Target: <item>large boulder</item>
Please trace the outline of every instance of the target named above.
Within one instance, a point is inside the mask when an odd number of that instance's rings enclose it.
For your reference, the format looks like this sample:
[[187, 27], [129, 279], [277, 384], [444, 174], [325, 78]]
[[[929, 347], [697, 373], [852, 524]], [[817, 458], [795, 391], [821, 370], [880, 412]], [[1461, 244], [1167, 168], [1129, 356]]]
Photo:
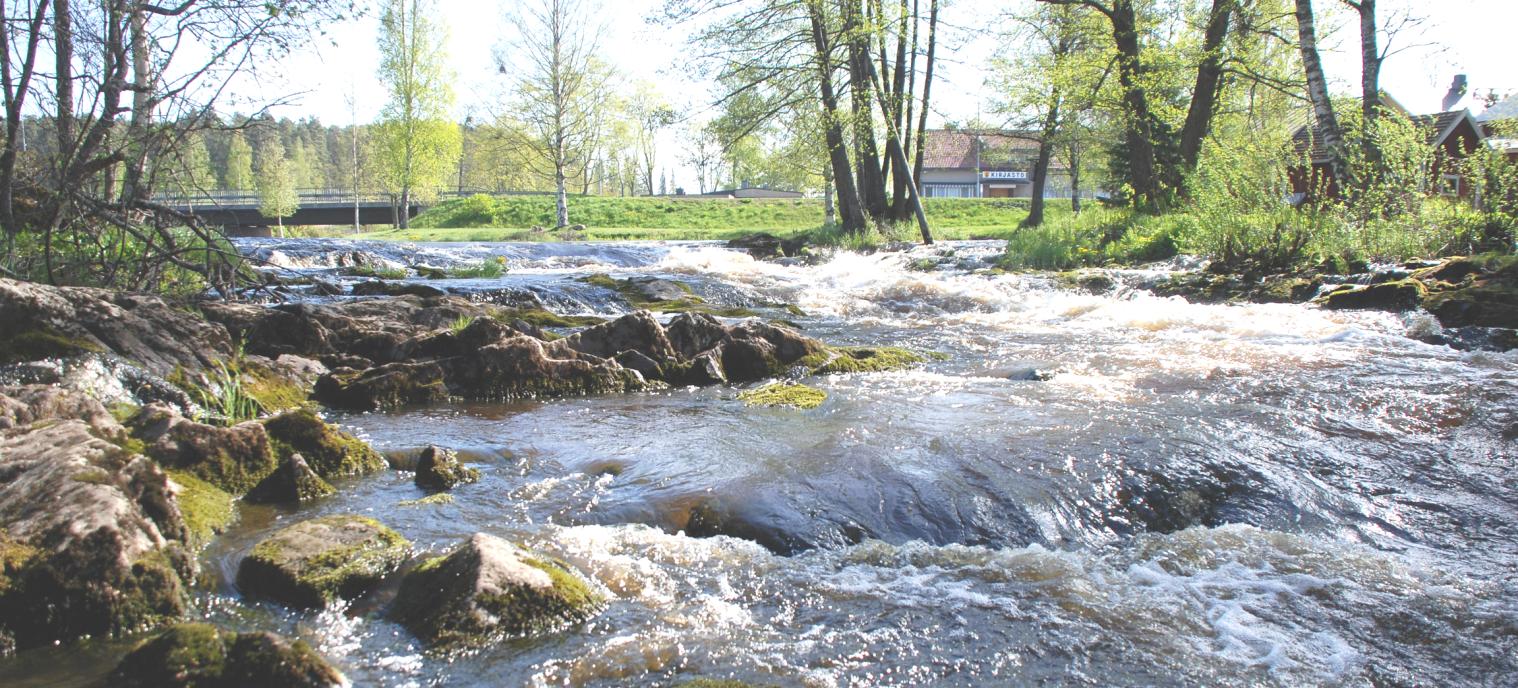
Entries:
[[604, 599], [560, 561], [531, 554], [498, 537], [478, 533], [450, 554], [425, 561], [406, 575], [388, 615], [432, 647], [481, 646], [505, 638], [555, 630], [588, 619], [604, 605]]
[[123, 431], [104, 435], [83, 420], [67, 419], [0, 431], [0, 649], [28, 648], [91, 636], [112, 636], [148, 627], [184, 613], [185, 589], [193, 574], [193, 563], [184, 545], [190, 535], [169, 479], [156, 462], [132, 451]]
[[236, 581], [239, 590], [250, 596], [274, 600], [296, 607], [320, 608], [339, 599], [349, 599], [362, 595], [401, 565], [409, 554], [410, 543], [397, 533], [371, 518], [349, 515], [332, 515], [308, 520], [279, 530], [255, 546], [239, 566]]
[[449, 490], [458, 484], [475, 482], [480, 478], [479, 470], [462, 465], [455, 451], [430, 445], [420, 453], [416, 468], [415, 484], [423, 489], [437, 491]]
[[426, 404], [446, 401], [451, 394], [444, 380], [444, 369], [433, 361], [390, 363], [361, 370], [341, 368], [318, 378], [313, 396], [322, 403], [334, 408], [359, 411], [369, 411], [415, 404]]
[[316, 474], [327, 480], [337, 477], [360, 475], [384, 470], [388, 465], [383, 458], [365, 442], [325, 422], [312, 411], [303, 409], [286, 413], [264, 421], [263, 425], [279, 458], [287, 461], [293, 454], [300, 454]]
[[601, 358], [612, 358], [625, 351], [636, 351], [654, 360], [665, 360], [675, 356], [676, 352], [660, 323], [647, 311], [638, 311], [607, 323], [588, 328], [565, 339], [567, 345], [577, 351]]
[[250, 421], [230, 427], [209, 425], [184, 418], [173, 409], [163, 405], [153, 404], [141, 409], [128, 423], [133, 435], [144, 443], [146, 454], [167, 467], [184, 471], [233, 494], [242, 494], [252, 488], [277, 468], [269, 437], [261, 423]]
[[282, 688], [323, 688], [348, 685], [347, 679], [302, 641], [290, 641], [273, 633], [261, 632], [241, 633], [223, 630], [211, 625], [195, 623], [175, 625], [137, 647], [122, 659], [109, 678], [109, 685], [124, 688], [237, 688], [247, 686], [278, 686]]
[[177, 370], [200, 371], [233, 356], [232, 341], [225, 328], [174, 306], [159, 297], [80, 287], [56, 287], [0, 278], [0, 323], [4, 323], [4, 332], [0, 334], [0, 363], [71, 355], [88, 352], [110, 352], [135, 363], [160, 376], [169, 376]]
[[354, 285], [350, 292], [355, 296], [400, 296], [439, 297], [447, 294], [444, 290], [426, 284], [399, 282], [390, 282], [379, 280], [369, 280]]
[[646, 387], [646, 381], [636, 372], [622, 367], [614, 362], [580, 354], [564, 346], [552, 346], [532, 337], [515, 336], [481, 348], [467, 355], [440, 361], [447, 373], [448, 388], [456, 395], [474, 399], [496, 399], [635, 391]]

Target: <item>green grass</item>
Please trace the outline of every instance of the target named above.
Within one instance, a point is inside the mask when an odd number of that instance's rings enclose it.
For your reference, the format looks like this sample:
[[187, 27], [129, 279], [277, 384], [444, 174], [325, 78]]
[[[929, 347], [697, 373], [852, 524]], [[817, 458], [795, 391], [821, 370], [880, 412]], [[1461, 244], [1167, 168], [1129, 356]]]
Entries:
[[[570, 222], [585, 225], [585, 240], [725, 240], [756, 232], [767, 232], [782, 236], [813, 232], [822, 227], [824, 216], [822, 199], [697, 199], [630, 197], [570, 197]], [[354, 236], [360, 239], [437, 242], [554, 241], [562, 237], [555, 231], [536, 231], [532, 228], [552, 226], [553, 200], [551, 196], [474, 197], [443, 202], [414, 219], [407, 230], [381, 230]], [[938, 199], [925, 199], [925, 211], [937, 239], [1007, 238], [1027, 215], [1027, 199]], [[914, 221], [888, 230], [886, 239], [916, 240], [919, 235]], [[1049, 201], [1049, 217], [1069, 214], [1069, 201]]]

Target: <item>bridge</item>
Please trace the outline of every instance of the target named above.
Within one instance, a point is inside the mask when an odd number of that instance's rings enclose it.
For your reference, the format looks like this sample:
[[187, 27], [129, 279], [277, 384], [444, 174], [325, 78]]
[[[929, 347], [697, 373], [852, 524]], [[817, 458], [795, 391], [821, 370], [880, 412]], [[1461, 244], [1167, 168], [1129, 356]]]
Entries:
[[[401, 210], [398, 196], [384, 193], [318, 190], [298, 192], [297, 211], [280, 219], [264, 216], [260, 211], [261, 199], [256, 193], [235, 191], [198, 195], [158, 195], [155, 201], [171, 208], [195, 215], [208, 225], [224, 227], [232, 236], [270, 236], [270, 228], [279, 224], [300, 226], [309, 225], [353, 225], [356, 211], [359, 225], [391, 225], [397, 223]], [[415, 200], [405, 209], [407, 219], [417, 216], [426, 206]]]

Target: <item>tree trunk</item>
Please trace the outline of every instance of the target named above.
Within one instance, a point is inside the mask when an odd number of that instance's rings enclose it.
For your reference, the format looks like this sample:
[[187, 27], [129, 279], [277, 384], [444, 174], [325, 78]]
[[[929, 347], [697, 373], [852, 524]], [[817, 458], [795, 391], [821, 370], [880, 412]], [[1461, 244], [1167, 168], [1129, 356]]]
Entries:
[[399, 228], [403, 230], [408, 229], [409, 225], [411, 201], [411, 190], [409, 186], [403, 187], [400, 199], [399, 222]]
[[[890, 120], [891, 106], [880, 86], [879, 78], [872, 65], [867, 60], [864, 65], [867, 69], [869, 81], [878, 95], [878, 103], [887, 122], [888, 147], [896, 167], [906, 170], [908, 163], [899, 140], [898, 130], [892, 125]], [[932, 245], [934, 241], [920, 198], [915, 180], [907, 179], [907, 190], [919, 227], [924, 244]]]
[[1180, 150], [1184, 168], [1176, 173], [1170, 182], [1174, 188], [1179, 188], [1184, 182], [1182, 175], [1195, 171], [1203, 142], [1209, 133], [1212, 119], [1216, 111], [1218, 98], [1220, 93], [1223, 62], [1222, 47], [1227, 36], [1236, 0], [1213, 0], [1203, 40], [1203, 56], [1198, 68], [1187, 117], [1181, 133]]
[[1376, 0], [1359, 0], [1349, 4], [1358, 12], [1360, 21], [1362, 73], [1361, 78], [1361, 101], [1363, 128], [1362, 142], [1365, 158], [1379, 174], [1382, 157], [1374, 126], [1379, 113], [1380, 101], [1379, 75], [1382, 61], [1378, 45], [1376, 9]]
[[1158, 211], [1161, 198], [1156, 172], [1156, 158], [1152, 116], [1143, 79], [1145, 69], [1141, 61], [1141, 50], [1136, 15], [1132, 0], [1115, 0], [1109, 17], [1118, 54], [1119, 80], [1122, 87], [1125, 119], [1125, 139], [1128, 147], [1129, 183], [1141, 208]]
[[1311, 0], [1295, 0], [1295, 13], [1298, 26], [1299, 44], [1309, 95], [1313, 108], [1316, 127], [1328, 156], [1328, 162], [1332, 179], [1342, 191], [1347, 180], [1347, 172], [1343, 154], [1342, 131], [1335, 115], [1317, 46], [1314, 16]]
[[834, 226], [836, 222], [836, 209], [833, 185], [833, 175], [831, 163], [823, 165], [824, 187], [824, 227], [830, 228]]
[[[888, 115], [894, 130], [899, 135], [887, 145], [894, 145], [904, 153], [905, 147], [910, 145], [910, 126], [903, 121], [906, 114], [906, 102], [911, 101], [911, 94], [907, 87], [906, 71], [907, 61], [909, 6], [907, 0], [900, 0], [894, 69], [891, 75], [890, 99], [891, 111]], [[910, 177], [910, 166], [896, 165], [892, 167], [892, 205], [889, 215], [894, 222], [906, 220], [910, 211], [907, 195], [907, 187]], [[895, 153], [887, 151], [895, 159]]]
[[927, 121], [930, 109], [930, 100], [935, 64], [936, 36], [939, 8], [939, 0], [932, 0], [930, 4], [927, 53], [925, 60], [925, 73], [920, 116], [913, 169], [913, 179], [920, 180], [923, 176], [927, 133]]
[[887, 220], [889, 211], [880, 156], [873, 128], [870, 73], [875, 70], [870, 55], [868, 35], [860, 24], [858, 0], [844, 0], [844, 37], [846, 41], [850, 82], [850, 95], [853, 117], [858, 192], [865, 211], [870, 219], [880, 223]]
[[147, 30], [147, 12], [135, 6], [131, 11], [129, 32], [133, 82], [132, 115], [128, 127], [127, 142], [132, 151], [123, 179], [121, 201], [128, 204], [147, 200], [149, 193], [147, 186], [147, 167], [151, 152], [153, 135], [149, 131], [152, 125], [154, 102], [152, 94], [152, 86], [155, 79], [151, 68]]
[[556, 165], [555, 171], [556, 195], [556, 221], [558, 229], [569, 226], [569, 220], [566, 185], [567, 181], [567, 175], [562, 165]]
[[1072, 214], [1080, 215], [1081, 209], [1080, 180], [1080, 163], [1079, 146], [1073, 139], [1069, 145], [1067, 162], [1071, 179], [1071, 194]]
[[1047, 186], [1047, 178], [1054, 147], [1054, 139], [1058, 132], [1061, 104], [1061, 94], [1056, 86], [1052, 91], [1040, 136], [1038, 152], [1033, 171], [1030, 211], [1021, 226], [1028, 227], [1036, 227], [1044, 223], [1045, 193]]
[[859, 234], [865, 230], [866, 224], [839, 119], [838, 102], [832, 79], [833, 66], [832, 49], [820, 4], [822, 0], [808, 0], [808, 7], [813, 45], [816, 52], [819, 75], [819, 87], [825, 118], [826, 143], [837, 195], [837, 203], [842, 222], [842, 228], [846, 233]]
[[73, 36], [70, 0], [54, 0], [55, 82], [57, 113], [55, 125], [58, 151], [57, 172], [61, 184], [62, 171], [72, 157], [74, 142], [74, 99], [72, 61], [73, 57]]

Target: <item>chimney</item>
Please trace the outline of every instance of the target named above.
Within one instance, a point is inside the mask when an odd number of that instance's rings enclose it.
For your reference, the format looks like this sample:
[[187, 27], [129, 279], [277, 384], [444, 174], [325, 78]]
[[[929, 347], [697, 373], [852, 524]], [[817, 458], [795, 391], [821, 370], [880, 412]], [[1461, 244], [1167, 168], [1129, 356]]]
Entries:
[[1442, 107], [1442, 111], [1451, 111], [1465, 96], [1468, 88], [1467, 77], [1465, 74], [1456, 74], [1450, 86], [1449, 90], [1444, 97]]

